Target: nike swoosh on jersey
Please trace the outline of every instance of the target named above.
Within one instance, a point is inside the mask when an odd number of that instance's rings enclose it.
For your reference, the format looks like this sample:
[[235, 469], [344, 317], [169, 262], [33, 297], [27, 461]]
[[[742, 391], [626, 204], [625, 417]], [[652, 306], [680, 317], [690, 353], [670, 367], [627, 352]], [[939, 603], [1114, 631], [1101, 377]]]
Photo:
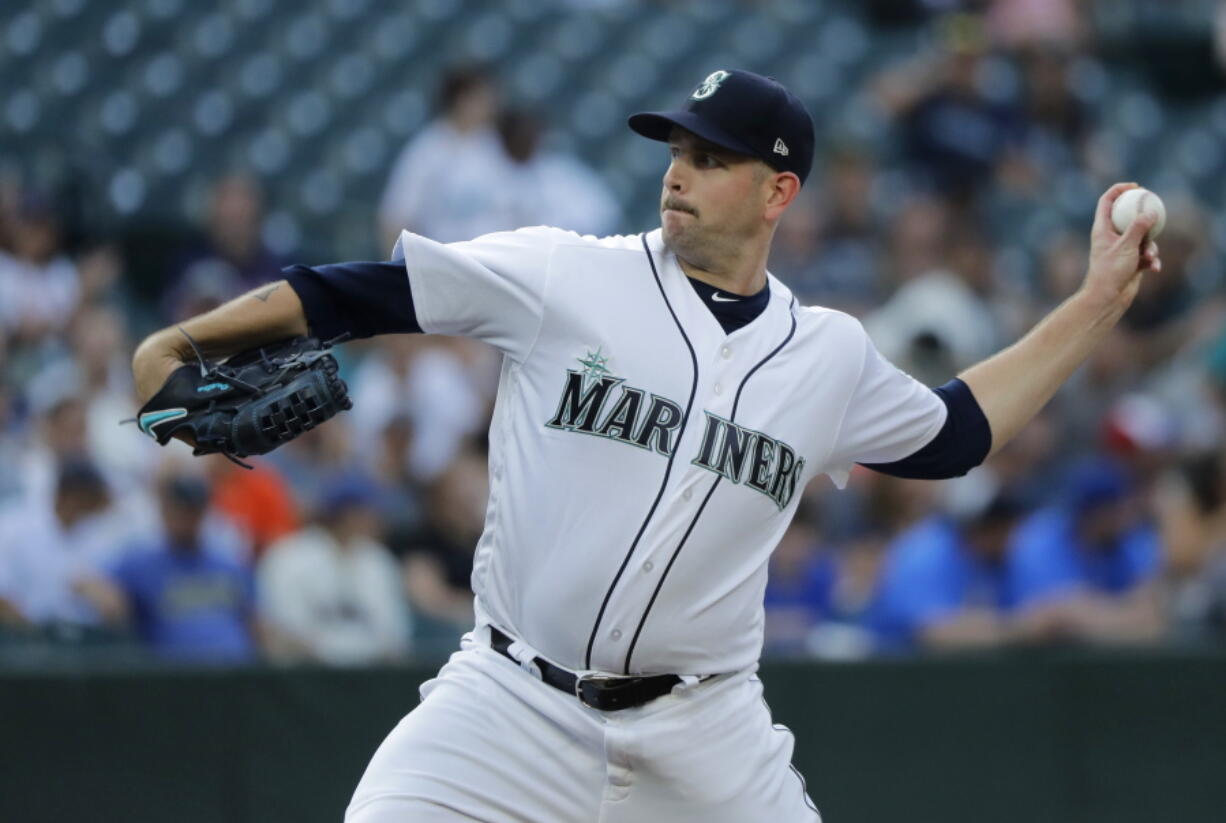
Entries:
[[724, 297], [718, 292], [712, 293], [712, 300], [718, 302], [739, 302], [740, 298]]
[[140, 416], [138, 423], [139, 428], [145, 433], [151, 436], [155, 436], [152, 431], [153, 428], [165, 422], [182, 418], [187, 416], [187, 410], [184, 408], [166, 410], [146, 413]]

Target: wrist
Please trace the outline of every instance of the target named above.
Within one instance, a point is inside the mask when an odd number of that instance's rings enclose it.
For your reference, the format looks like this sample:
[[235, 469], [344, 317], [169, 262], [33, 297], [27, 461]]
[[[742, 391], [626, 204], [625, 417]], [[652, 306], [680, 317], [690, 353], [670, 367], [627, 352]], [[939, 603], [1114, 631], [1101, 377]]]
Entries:
[[1075, 305], [1087, 327], [1103, 326], [1110, 327], [1114, 326], [1126, 310], [1131, 301], [1118, 292], [1113, 292], [1084, 283], [1081, 288], [1070, 297], [1069, 302]]
[[135, 387], [139, 401], [143, 403], [156, 393], [171, 373], [184, 364], [183, 352], [178, 348], [176, 336], [177, 330], [169, 328], [151, 334], [142, 341], [134, 353], [132, 364]]

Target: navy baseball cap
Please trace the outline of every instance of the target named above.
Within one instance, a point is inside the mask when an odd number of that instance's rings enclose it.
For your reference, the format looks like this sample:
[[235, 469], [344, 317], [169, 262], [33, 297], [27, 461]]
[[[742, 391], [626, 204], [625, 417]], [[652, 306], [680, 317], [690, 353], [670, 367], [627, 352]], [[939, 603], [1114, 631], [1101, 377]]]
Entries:
[[628, 118], [629, 128], [652, 140], [667, 141], [673, 125], [679, 126], [717, 145], [735, 152], [759, 158], [776, 170], [794, 172], [803, 184], [811, 168], [815, 142], [813, 122], [802, 103], [777, 80], [742, 70], [719, 70], [710, 74], [692, 93], [681, 110], [637, 113]]

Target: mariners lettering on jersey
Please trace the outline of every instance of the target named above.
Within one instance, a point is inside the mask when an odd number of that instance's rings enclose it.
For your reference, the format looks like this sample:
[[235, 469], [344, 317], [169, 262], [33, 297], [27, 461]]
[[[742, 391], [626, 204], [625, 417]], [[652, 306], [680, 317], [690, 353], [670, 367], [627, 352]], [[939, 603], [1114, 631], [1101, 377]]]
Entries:
[[[555, 415], [545, 424], [552, 428], [585, 433], [608, 438], [649, 450], [653, 449], [664, 456], [672, 456], [676, 443], [676, 434], [684, 417], [681, 407], [673, 401], [630, 386], [623, 386], [624, 378], [613, 376], [606, 365], [609, 360], [597, 350], [578, 360], [585, 369], [568, 371]], [[621, 387], [621, 392], [616, 401], [609, 403], [614, 387]]]
[[[673, 401], [624, 384], [624, 378], [613, 375], [607, 366], [608, 360], [598, 349], [577, 360], [585, 368], [568, 370], [555, 414], [545, 425], [552, 428], [604, 437], [671, 456], [675, 448], [683, 414], [681, 407]], [[705, 411], [706, 427], [698, 453], [691, 463], [766, 495], [782, 510], [786, 508], [797, 488], [805, 462], [787, 443]], [[614, 401], [615, 389], [621, 389]]]
[[743, 484], [769, 497], [781, 510], [786, 508], [798, 486], [805, 460], [798, 456], [791, 446], [764, 433], [741, 426], [707, 411], [706, 426], [698, 455], [691, 463], [716, 473], [737, 484]]

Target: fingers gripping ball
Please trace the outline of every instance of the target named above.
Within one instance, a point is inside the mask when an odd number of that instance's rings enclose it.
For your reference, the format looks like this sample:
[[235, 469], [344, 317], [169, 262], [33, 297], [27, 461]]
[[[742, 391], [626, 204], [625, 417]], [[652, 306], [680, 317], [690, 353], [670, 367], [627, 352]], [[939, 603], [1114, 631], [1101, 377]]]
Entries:
[[1116, 199], [1111, 209], [1111, 220], [1116, 232], [1124, 234], [1138, 215], [1149, 212], [1156, 214], [1157, 220], [1146, 236], [1146, 241], [1152, 241], [1162, 232], [1166, 221], [1166, 210], [1162, 199], [1156, 194], [1144, 188], [1134, 188], [1125, 192]]
[[179, 367], [140, 411], [136, 419], [140, 428], [163, 445], [175, 436], [188, 435], [195, 444], [195, 454], [221, 453], [231, 458], [267, 453], [352, 406], [335, 357], [326, 350], [330, 347], [313, 338], [297, 337], [240, 353], [221, 364], [210, 364], [201, 357], [199, 364]]

